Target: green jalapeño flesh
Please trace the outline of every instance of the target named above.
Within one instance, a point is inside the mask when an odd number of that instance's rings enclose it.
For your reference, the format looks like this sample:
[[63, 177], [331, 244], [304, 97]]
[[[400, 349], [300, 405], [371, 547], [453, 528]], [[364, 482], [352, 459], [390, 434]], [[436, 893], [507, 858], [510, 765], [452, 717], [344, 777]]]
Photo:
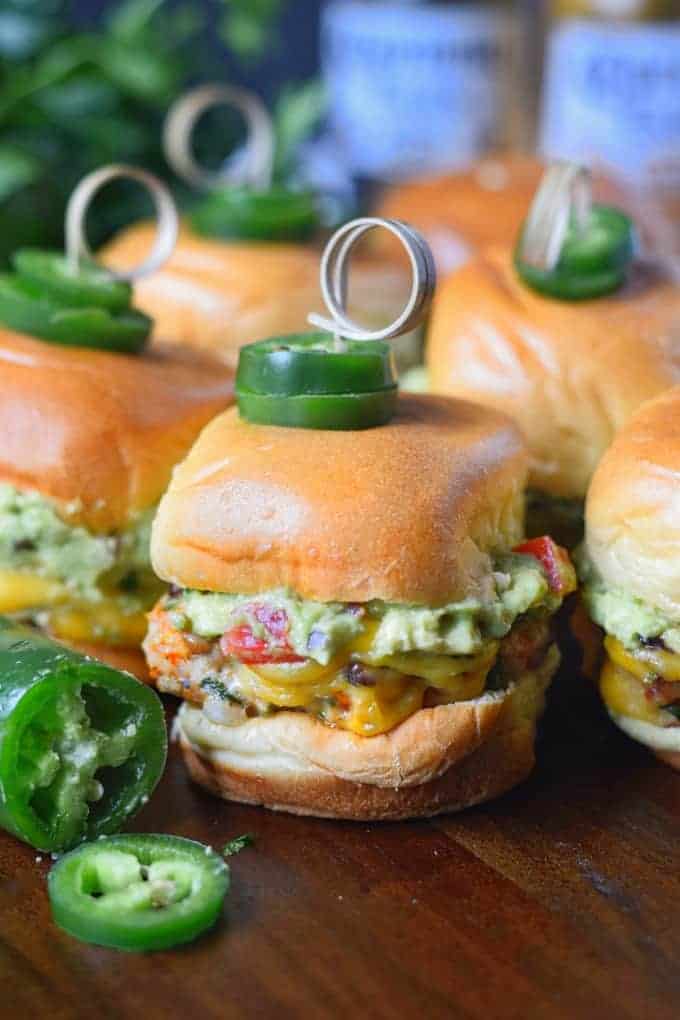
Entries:
[[127, 951], [163, 950], [192, 941], [217, 922], [229, 885], [229, 868], [222, 858], [209, 847], [189, 839], [165, 835], [132, 834], [112, 837], [84, 845], [61, 858], [50, 873], [48, 881], [49, 898], [55, 923], [71, 935], [86, 942]]
[[521, 279], [533, 289], [550, 297], [571, 301], [593, 299], [615, 291], [624, 283], [633, 256], [634, 244], [634, 231], [630, 218], [617, 208], [601, 205], [593, 205], [586, 229], [579, 229], [573, 221], [569, 227], [556, 266], [551, 269], [540, 269], [522, 259], [522, 238], [515, 252], [515, 267]]
[[62, 851], [87, 840], [118, 831], [126, 820], [145, 803], [161, 777], [167, 753], [167, 736], [162, 706], [156, 694], [135, 678], [60, 646], [32, 630], [0, 617], [0, 826], [37, 849], [45, 851]]
[[345, 341], [340, 344], [329, 334], [321, 332], [278, 337], [246, 346], [241, 350], [236, 382], [237, 401], [241, 416], [252, 423], [304, 428], [357, 430], [384, 424], [394, 415], [398, 390], [392, 352], [388, 343], [373, 341]]
[[282, 187], [274, 187], [266, 191], [259, 191], [243, 187], [217, 188], [195, 206], [190, 218], [192, 225], [197, 232], [205, 236], [236, 240], [299, 242], [309, 240], [319, 228], [319, 217], [315, 196], [309, 191], [292, 192]]
[[92, 348], [134, 354], [142, 350], [151, 331], [152, 320], [131, 306], [132, 290], [128, 284], [115, 279], [105, 269], [90, 261], [80, 262], [77, 268], [72, 268], [65, 256], [57, 252], [24, 249], [16, 252], [12, 260], [14, 272], [0, 274], [0, 323], [8, 328], [61, 345]]

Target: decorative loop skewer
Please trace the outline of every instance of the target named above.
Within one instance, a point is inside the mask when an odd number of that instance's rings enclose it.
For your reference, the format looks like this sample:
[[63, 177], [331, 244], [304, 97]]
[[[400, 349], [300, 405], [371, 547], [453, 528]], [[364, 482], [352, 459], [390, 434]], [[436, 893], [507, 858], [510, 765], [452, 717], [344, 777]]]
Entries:
[[65, 219], [66, 253], [69, 266], [75, 274], [81, 260], [93, 258], [86, 236], [85, 226], [87, 211], [92, 200], [98, 191], [111, 181], [122, 178], [136, 181], [145, 186], [153, 199], [157, 217], [157, 230], [152, 250], [146, 259], [136, 266], [125, 270], [110, 272], [114, 279], [131, 282], [153, 273], [169, 258], [176, 244], [179, 224], [177, 210], [172, 196], [161, 180], [151, 173], [135, 167], [119, 164], [103, 167], [85, 176], [74, 189], [67, 206]]
[[590, 221], [592, 205], [592, 181], [590, 171], [581, 165], [569, 162], [556, 162], [548, 168], [537, 191], [526, 220], [519, 253], [524, 262], [537, 269], [550, 271], [557, 265], [570, 224], [574, 224], [577, 232], [586, 231]]
[[[241, 185], [257, 190], [266, 190], [271, 186], [274, 151], [274, 134], [271, 119], [266, 108], [259, 98], [249, 91], [222, 84], [209, 84], [189, 91], [179, 98], [168, 111], [163, 128], [163, 147], [168, 162], [179, 176], [191, 185], [208, 190], [220, 185]], [[210, 108], [224, 105], [233, 107], [243, 115], [247, 129], [247, 136], [242, 156], [237, 165], [210, 171], [200, 166], [192, 153], [192, 136], [197, 121]]]
[[[390, 340], [416, 327], [427, 312], [436, 284], [436, 271], [431, 251], [425, 239], [413, 228], [398, 220], [375, 217], [363, 217], [346, 223], [332, 235], [325, 248], [320, 265], [320, 284], [324, 301], [330, 314], [330, 318], [314, 313], [308, 316], [309, 323], [334, 335], [340, 347], [343, 340], [374, 341]], [[377, 228], [386, 229], [398, 238], [408, 255], [412, 273], [412, 280], [410, 294], [402, 311], [393, 322], [379, 329], [371, 330], [354, 321], [347, 313], [348, 261], [353, 249], [365, 234]]]

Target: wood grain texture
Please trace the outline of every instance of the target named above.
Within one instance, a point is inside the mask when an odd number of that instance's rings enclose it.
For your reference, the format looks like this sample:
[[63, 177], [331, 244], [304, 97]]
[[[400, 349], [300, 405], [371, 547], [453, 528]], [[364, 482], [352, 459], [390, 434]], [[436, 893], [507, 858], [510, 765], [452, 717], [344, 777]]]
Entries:
[[458, 1018], [475, 1020], [676, 1019], [680, 1008], [680, 777], [620, 735], [607, 721], [586, 681], [565, 667], [553, 692], [540, 743], [538, 768], [527, 784], [492, 804], [430, 822], [367, 825], [294, 818], [219, 802], [190, 785], [175, 752], [158, 793], [133, 826], [140, 831], [170, 831], [219, 845], [244, 831], [254, 834], [257, 844], [232, 859], [233, 887], [223, 921], [214, 932], [186, 950], [135, 957], [80, 944], [52, 927], [44, 888], [49, 862], [10, 838], [0, 835], [0, 1016], [65, 1018], [290, 1018]]

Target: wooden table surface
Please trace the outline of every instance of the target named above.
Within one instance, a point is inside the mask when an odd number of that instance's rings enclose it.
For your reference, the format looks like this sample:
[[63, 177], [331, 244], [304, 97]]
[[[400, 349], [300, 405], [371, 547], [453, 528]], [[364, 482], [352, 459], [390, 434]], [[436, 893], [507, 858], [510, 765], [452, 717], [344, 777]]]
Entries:
[[472, 1018], [521, 1020], [571, 1018], [675, 1020], [680, 1016], [680, 777], [627, 740], [607, 722], [588, 684], [565, 668], [556, 684], [542, 731], [537, 770], [527, 783], [495, 803], [427, 822], [360, 824], [300, 819], [217, 801], [190, 785], [174, 752], [160, 789], [133, 826], [141, 831], [169, 831], [218, 845], [243, 832], [253, 833], [256, 844], [232, 859], [232, 890], [223, 922], [212, 934], [181, 951], [135, 956], [82, 945], [52, 927], [45, 891], [49, 859], [38, 863], [35, 852], [2, 835], [0, 843], [0, 1016], [18, 1018], [287, 1018]]

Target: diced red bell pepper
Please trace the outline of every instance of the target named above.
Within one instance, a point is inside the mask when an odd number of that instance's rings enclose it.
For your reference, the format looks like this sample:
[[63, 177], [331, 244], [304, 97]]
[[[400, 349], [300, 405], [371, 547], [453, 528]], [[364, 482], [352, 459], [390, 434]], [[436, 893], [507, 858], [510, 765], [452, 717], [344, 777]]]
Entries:
[[221, 650], [226, 655], [232, 656], [247, 664], [297, 663], [305, 661], [304, 657], [297, 655], [291, 648], [287, 638], [289, 627], [287, 615], [284, 609], [275, 609], [261, 604], [250, 607], [251, 612], [273, 640], [256, 636], [248, 624], [242, 624], [224, 633], [220, 641]]
[[577, 584], [575, 571], [567, 550], [556, 544], [548, 535], [527, 540], [515, 547], [513, 551], [518, 553], [532, 556], [540, 562], [546, 574], [551, 590], [560, 595], [566, 595], [576, 590]]

